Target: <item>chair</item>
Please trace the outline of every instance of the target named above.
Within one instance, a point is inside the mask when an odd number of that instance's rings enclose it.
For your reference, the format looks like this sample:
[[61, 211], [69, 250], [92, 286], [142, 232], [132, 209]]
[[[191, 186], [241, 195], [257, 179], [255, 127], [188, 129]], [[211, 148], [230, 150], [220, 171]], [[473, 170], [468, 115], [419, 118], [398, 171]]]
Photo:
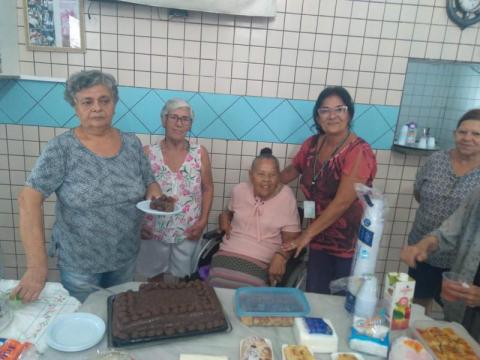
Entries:
[[[219, 249], [224, 233], [217, 229], [204, 233], [202, 240], [203, 243], [194, 263], [197, 264], [197, 273], [200, 278], [205, 279], [208, 275], [208, 268], [211, 262], [212, 257]], [[281, 282], [276, 286], [285, 287], [304, 287], [306, 276], [306, 272], [307, 250], [304, 248], [297, 258], [290, 257], [286, 265], [286, 271]], [[301, 224], [303, 221], [303, 208], [298, 207], [300, 222]]]

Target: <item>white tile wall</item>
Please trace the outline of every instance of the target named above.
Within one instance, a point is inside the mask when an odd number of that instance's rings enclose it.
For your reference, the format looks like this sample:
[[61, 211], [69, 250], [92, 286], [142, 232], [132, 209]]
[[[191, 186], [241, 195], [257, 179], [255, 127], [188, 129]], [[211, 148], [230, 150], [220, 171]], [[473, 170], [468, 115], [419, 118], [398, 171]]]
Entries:
[[[102, 3], [86, 0], [85, 6], [89, 13], [85, 15], [86, 41], [86, 52], [69, 54], [43, 51], [30, 51], [25, 48], [22, 2], [18, 2], [17, 14], [19, 19], [18, 33], [21, 71], [25, 74], [64, 77], [83, 68], [101, 68], [117, 76], [121, 85], [146, 86], [183, 90], [285, 97], [314, 100], [324, 85], [343, 84], [354, 94], [358, 102], [393, 105], [399, 106], [408, 57], [469, 61], [480, 61], [480, 46], [478, 40], [478, 24], [462, 31], [448, 20], [444, 1], [407, 1], [388, 0], [384, 2], [329, 0], [278, 1], [278, 12], [276, 18], [253, 18], [190, 12], [186, 18], [168, 18], [166, 9], [126, 4]], [[376, 73], [373, 80], [368, 72]]]

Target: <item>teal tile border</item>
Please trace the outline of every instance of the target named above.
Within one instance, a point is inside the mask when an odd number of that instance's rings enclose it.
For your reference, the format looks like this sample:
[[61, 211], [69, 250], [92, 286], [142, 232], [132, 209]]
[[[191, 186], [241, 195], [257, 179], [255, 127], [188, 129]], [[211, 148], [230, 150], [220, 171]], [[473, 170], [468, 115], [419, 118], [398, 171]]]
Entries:
[[[139, 133], [162, 134], [164, 129], [160, 126], [159, 113], [165, 101], [172, 97], [178, 97], [186, 100], [193, 106], [196, 116], [191, 133], [193, 137], [215, 138], [219, 139], [299, 144], [314, 133], [312, 115], [313, 101], [258, 97], [140, 88], [120, 86], [119, 91], [120, 98], [113, 121], [114, 125], [124, 131]], [[64, 83], [15, 79], [1, 79], [0, 84], [0, 123], [5, 124], [32, 125], [69, 128], [79, 125], [73, 109], [63, 99]], [[352, 125], [353, 130], [371, 144], [374, 149], [390, 149], [399, 112], [399, 106], [356, 104], [356, 112]]]

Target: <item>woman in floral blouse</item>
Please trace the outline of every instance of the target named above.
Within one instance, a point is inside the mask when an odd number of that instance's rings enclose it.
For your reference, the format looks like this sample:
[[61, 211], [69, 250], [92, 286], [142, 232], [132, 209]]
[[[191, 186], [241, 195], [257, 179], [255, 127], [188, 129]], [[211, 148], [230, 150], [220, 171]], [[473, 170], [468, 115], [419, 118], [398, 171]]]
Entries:
[[155, 178], [166, 195], [175, 197], [182, 210], [180, 214], [169, 216], [146, 215], [142, 232], [142, 242], [137, 264], [137, 270], [146, 277], [160, 279], [166, 274], [170, 274], [176, 277], [184, 277], [195, 271], [192, 259], [204, 229], [206, 227], [213, 197], [213, 186], [211, 166], [207, 151], [203, 146], [196, 144], [190, 144], [186, 137], [191, 128], [194, 114], [189, 104], [181, 99], [169, 99], [161, 111], [161, 122], [165, 130], [165, 138], [156, 143], [145, 147], [145, 151], [150, 161]]

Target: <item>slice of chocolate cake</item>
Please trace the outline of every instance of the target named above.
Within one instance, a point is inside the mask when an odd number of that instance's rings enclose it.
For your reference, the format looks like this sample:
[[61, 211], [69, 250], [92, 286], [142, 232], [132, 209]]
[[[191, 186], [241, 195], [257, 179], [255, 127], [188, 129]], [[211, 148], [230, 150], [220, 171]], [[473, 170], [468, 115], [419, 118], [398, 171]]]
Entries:
[[154, 198], [150, 203], [150, 208], [154, 210], [165, 212], [170, 212], [174, 211], [175, 203], [176, 202], [175, 198], [163, 194], [163, 195], [157, 198]]
[[220, 303], [212, 287], [200, 281], [196, 280], [191, 282], [182, 282], [175, 284], [167, 284], [162, 282], [142, 284], [138, 291], [128, 291], [117, 295], [113, 303], [112, 316], [112, 335], [122, 341], [143, 340], [147, 341], [226, 330], [228, 326]]

